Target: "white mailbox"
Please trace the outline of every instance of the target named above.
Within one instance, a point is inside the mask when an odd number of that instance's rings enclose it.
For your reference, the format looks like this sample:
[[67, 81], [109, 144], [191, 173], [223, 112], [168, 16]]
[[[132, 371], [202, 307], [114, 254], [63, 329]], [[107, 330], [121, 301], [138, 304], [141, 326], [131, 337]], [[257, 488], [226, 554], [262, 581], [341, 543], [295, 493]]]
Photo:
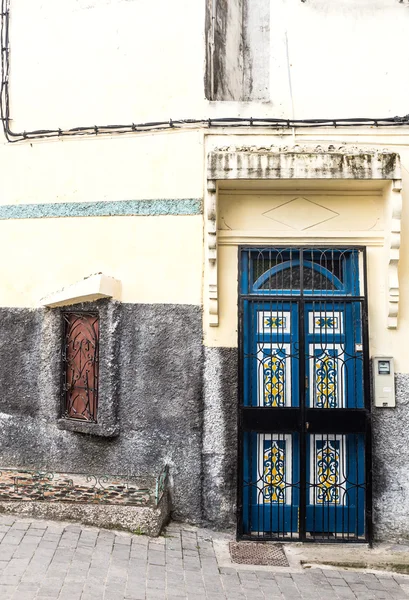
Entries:
[[374, 357], [373, 360], [374, 405], [377, 407], [395, 407], [396, 404], [395, 399], [394, 364], [393, 357]]

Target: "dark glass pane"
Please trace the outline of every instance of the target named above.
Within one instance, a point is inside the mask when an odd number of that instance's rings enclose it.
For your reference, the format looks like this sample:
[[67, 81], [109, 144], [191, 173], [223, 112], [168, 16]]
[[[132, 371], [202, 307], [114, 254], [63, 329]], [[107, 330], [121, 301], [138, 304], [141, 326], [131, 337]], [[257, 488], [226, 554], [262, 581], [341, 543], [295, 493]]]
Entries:
[[325, 276], [321, 273], [311, 268], [304, 267], [303, 272], [303, 286], [305, 290], [332, 290], [336, 289], [332, 281]]
[[304, 260], [312, 263], [327, 270], [342, 282], [344, 281], [344, 267], [345, 261], [351, 256], [350, 252], [347, 253], [343, 252], [331, 250], [321, 251], [304, 250], [303, 254]]
[[270, 289], [275, 290], [299, 290], [301, 281], [300, 274], [300, 266], [290, 266], [274, 274], [265, 281], [260, 287], [260, 289], [266, 290]]
[[[300, 290], [301, 285], [300, 266], [291, 267], [290, 267], [276, 273], [267, 279], [260, 287], [260, 289], [267, 290]], [[308, 290], [334, 290], [336, 289], [332, 281], [323, 274], [308, 267], [304, 267], [303, 272], [303, 289]]]
[[[288, 263], [296, 261], [299, 261], [300, 255], [298, 250], [287, 249], [285, 250], [273, 250], [266, 252], [261, 252], [254, 257], [252, 262], [253, 278], [253, 284], [260, 277], [271, 269], [284, 263]], [[278, 289], [277, 287], [272, 289]]]
[[[334, 283], [331, 276], [335, 277], [341, 284], [345, 283], [344, 275], [351, 262], [351, 251], [316, 249], [304, 249], [302, 253], [303, 257], [303, 289], [307, 291], [335, 291], [339, 289], [339, 284]], [[253, 284], [261, 277], [277, 267], [282, 268], [266, 279], [261, 285], [257, 285], [257, 289], [266, 290], [301, 290], [300, 257], [300, 251], [291, 249], [277, 249], [269, 251], [260, 252], [252, 259], [252, 274]], [[329, 277], [325, 276], [327, 270]]]

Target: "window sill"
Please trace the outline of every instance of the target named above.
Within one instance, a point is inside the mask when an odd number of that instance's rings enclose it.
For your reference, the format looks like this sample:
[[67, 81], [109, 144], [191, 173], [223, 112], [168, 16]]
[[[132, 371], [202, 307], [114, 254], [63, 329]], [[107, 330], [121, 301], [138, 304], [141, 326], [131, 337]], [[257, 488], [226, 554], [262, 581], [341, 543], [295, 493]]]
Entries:
[[105, 425], [101, 423], [97, 423], [65, 418], [61, 418], [57, 420], [57, 425], [59, 429], [84, 434], [110, 438], [115, 437], [119, 435], [119, 427], [116, 425]]

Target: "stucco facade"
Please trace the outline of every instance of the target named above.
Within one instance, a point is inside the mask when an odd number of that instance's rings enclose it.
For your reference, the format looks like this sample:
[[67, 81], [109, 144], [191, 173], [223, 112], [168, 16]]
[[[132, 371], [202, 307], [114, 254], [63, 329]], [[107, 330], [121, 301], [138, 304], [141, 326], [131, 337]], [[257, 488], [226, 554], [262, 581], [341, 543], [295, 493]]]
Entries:
[[[169, 464], [174, 518], [217, 527], [234, 527], [237, 521], [237, 417], [239, 374], [238, 247], [366, 247], [369, 356], [393, 356], [396, 375], [396, 408], [372, 408], [374, 536], [383, 540], [409, 538], [408, 444], [409, 360], [405, 345], [409, 334], [409, 210], [409, 125], [407, 105], [409, 78], [404, 62], [408, 52], [409, 7], [396, 0], [345, 0], [329, 5], [321, 0], [274, 2], [267, 0], [202, 1], [68, 0], [62, 7], [51, 0], [9, 0], [3, 19], [9, 26], [6, 57], [9, 118], [0, 148], [0, 249], [2, 254], [0, 297], [0, 465], [67, 472], [153, 475]], [[101, 429], [71, 427], [61, 422], [61, 308], [95, 310], [101, 318], [100, 363]], [[113, 293], [88, 286], [84, 297], [82, 279], [99, 273], [118, 282]], [[288, 119], [288, 123], [269, 123], [268, 119]], [[3, 112], [7, 100], [3, 84]]]

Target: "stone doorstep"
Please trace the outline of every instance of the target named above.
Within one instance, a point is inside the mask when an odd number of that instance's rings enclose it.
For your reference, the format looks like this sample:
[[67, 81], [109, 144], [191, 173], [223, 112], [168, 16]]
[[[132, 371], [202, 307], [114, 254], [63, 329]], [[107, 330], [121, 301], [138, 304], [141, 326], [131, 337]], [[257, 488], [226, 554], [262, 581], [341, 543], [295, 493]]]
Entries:
[[279, 567], [247, 565], [233, 563], [229, 550], [229, 539], [212, 539], [219, 567], [241, 570], [268, 571], [276, 573], [287, 573], [302, 572], [310, 568], [357, 570], [369, 572], [393, 572], [408, 578], [409, 586], [409, 547], [389, 544], [381, 544], [371, 548], [366, 544], [321, 544], [281, 543], [289, 563], [289, 567]]
[[397, 571], [409, 574], [409, 547], [405, 545], [386, 544], [379, 544], [371, 548], [366, 544], [299, 544], [297, 543], [293, 545], [289, 544], [285, 545], [286, 553], [290, 553], [294, 558], [299, 560], [303, 565], [308, 564], [318, 564], [350, 568], [356, 568], [383, 569], [390, 567]]
[[45, 520], [72, 521], [83, 524], [108, 529], [120, 529], [155, 537], [159, 536], [162, 529], [169, 519], [170, 509], [168, 495], [164, 494], [158, 506], [139, 506], [112, 504], [97, 504], [37, 501], [0, 501], [0, 514], [15, 514], [22, 518], [36, 518]]
[[300, 564], [303, 569], [314, 568], [353, 570], [381, 573], [396, 573], [407, 577], [409, 585], [409, 546], [400, 546], [392, 544], [379, 544], [372, 548], [367, 544], [299, 544], [284, 544], [286, 554], [288, 558]]

